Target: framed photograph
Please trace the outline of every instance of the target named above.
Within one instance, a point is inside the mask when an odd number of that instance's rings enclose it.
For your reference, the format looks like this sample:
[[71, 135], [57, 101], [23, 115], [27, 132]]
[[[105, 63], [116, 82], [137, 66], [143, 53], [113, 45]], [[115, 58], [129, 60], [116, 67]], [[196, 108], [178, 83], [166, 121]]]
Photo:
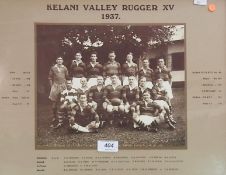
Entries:
[[[36, 91], [37, 95], [36, 106], [37, 111], [36, 116], [36, 149], [96, 149], [98, 140], [118, 140], [120, 149], [186, 149], [186, 130], [187, 126], [186, 119], [186, 92], [185, 65], [186, 61], [185, 54], [185, 24], [117, 24], [111, 25], [107, 24], [101, 25], [95, 24], [35, 24], [36, 40]], [[60, 56], [63, 60], [63, 64], [67, 69], [69, 77], [72, 81], [72, 89], [76, 91], [74, 94], [75, 100], [75, 104], [79, 103], [79, 91], [82, 85], [81, 78], [87, 81], [87, 89], [85, 83], [84, 87], [88, 100], [96, 102], [98, 107], [97, 112], [100, 118], [101, 125], [98, 129], [98, 133], [91, 133], [71, 128], [69, 122], [71, 108], [61, 111], [61, 105], [66, 102], [58, 100], [57, 106], [53, 109], [52, 105], [51, 92], [49, 84], [49, 74], [53, 70], [52, 67], [57, 65], [56, 61]], [[115, 62], [119, 62], [119, 73], [117, 72], [121, 87], [120, 94], [117, 98], [123, 101], [122, 104], [128, 108], [121, 111], [114, 110], [109, 111], [103, 107], [105, 100], [99, 100], [99, 98], [105, 98], [105, 92], [109, 88], [106, 84], [108, 80], [111, 76], [107, 68], [110, 57], [114, 50]], [[137, 108], [139, 103], [143, 102], [143, 93], [146, 89], [150, 90], [151, 94], [151, 99], [157, 102], [166, 103], [166, 114], [160, 122], [158, 118], [160, 113], [154, 116], [150, 113], [150, 118], [159, 123], [156, 127], [157, 131], [153, 131], [154, 127], [150, 125], [148, 116], [147, 119], [139, 119], [144, 126], [138, 124], [132, 117], [136, 112], [132, 112], [131, 108]], [[98, 76], [102, 76], [103, 84], [100, 91], [96, 97], [97, 92], [92, 89], [98, 84], [97, 81]], [[134, 83], [130, 85], [132, 88], [126, 93], [123, 89], [127, 89], [129, 76], [134, 76]], [[81, 64], [77, 67], [73, 66], [78, 56], [76, 55], [80, 55]], [[174, 120], [172, 124], [167, 123], [167, 114]], [[126, 66], [129, 61], [136, 66], [133, 71], [133, 66]], [[128, 100], [124, 98], [129, 98], [129, 106], [127, 107]], [[143, 69], [151, 72], [147, 74]], [[111, 120], [109, 115], [114, 115]], [[170, 80], [170, 86], [166, 85]], [[92, 63], [97, 66], [91, 67]], [[96, 58], [91, 58], [94, 54]], [[159, 64], [163, 64], [161, 69]], [[160, 71], [170, 71], [163, 73]], [[115, 123], [110, 124], [110, 120]], [[84, 127], [91, 121], [88, 121]], [[151, 128], [147, 128], [149, 124]]]
[[226, 2], [222, 0], [211, 1], [201, 0], [167, 0], [161, 1], [153, 0], [133, 1], [111, 0], [106, 1], [100, 0], [94, 1], [82, 0], [74, 1], [0, 0], [0, 114], [1, 118], [0, 127], [0, 174], [12, 175], [16, 174], [31, 175], [87, 175], [91, 174], [104, 175], [109, 174], [116, 175], [121, 174], [138, 175], [201, 175], [222, 175], [226, 174], [226, 139], [225, 63], [226, 25], [225, 20]]

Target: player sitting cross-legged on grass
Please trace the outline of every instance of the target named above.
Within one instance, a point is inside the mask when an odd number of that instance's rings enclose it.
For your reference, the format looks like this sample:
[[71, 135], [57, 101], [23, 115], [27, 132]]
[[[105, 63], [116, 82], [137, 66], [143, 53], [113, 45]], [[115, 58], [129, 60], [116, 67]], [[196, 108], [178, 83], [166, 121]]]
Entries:
[[169, 118], [167, 110], [170, 110], [163, 105], [167, 105], [167, 103], [166, 102], [161, 100], [157, 101], [158, 102], [152, 100], [150, 97], [150, 93], [149, 91], [145, 91], [143, 94], [143, 101], [139, 102], [136, 108], [136, 111], [133, 111], [132, 120], [133, 118], [134, 124], [134, 128], [145, 129], [145, 130], [157, 132], [158, 130], [159, 124], [163, 123], [167, 123], [170, 129], [175, 129], [175, 127]]
[[97, 132], [97, 128], [98, 129], [100, 124], [99, 117], [99, 116], [95, 110], [95, 107], [88, 103], [86, 94], [85, 93], [81, 93], [83, 94], [80, 94], [78, 99], [78, 103], [77, 105], [73, 107], [72, 112], [73, 110], [73, 115], [69, 120], [69, 124], [71, 129], [76, 131], [79, 132], [89, 133], [93, 132]]

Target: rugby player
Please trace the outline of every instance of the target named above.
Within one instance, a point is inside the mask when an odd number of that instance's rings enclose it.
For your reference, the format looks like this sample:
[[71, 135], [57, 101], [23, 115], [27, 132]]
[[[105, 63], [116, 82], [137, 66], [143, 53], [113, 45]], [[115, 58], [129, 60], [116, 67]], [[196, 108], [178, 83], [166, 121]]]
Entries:
[[56, 62], [57, 63], [53, 66], [51, 68], [49, 72], [48, 78], [51, 89], [50, 91], [49, 98], [50, 99], [52, 103], [53, 119], [52, 121], [55, 122], [57, 119], [57, 108], [59, 100], [60, 93], [65, 89], [66, 89], [66, 80], [68, 77], [68, 71], [66, 67], [66, 66], [63, 65], [63, 58], [61, 57], [57, 57]]
[[158, 79], [162, 79], [164, 81], [163, 84], [167, 91], [169, 99], [172, 99], [173, 98], [172, 87], [171, 89], [172, 83], [172, 76], [170, 70], [166, 67], [165, 62], [163, 58], [159, 58], [161, 59], [158, 59], [158, 62], [157, 67], [154, 72], [154, 78], [156, 82]]
[[[103, 73], [105, 80], [105, 86], [109, 85], [110, 83], [111, 85], [111, 76], [113, 75], [117, 75], [120, 79], [121, 74], [121, 66], [119, 62], [115, 61], [116, 55], [114, 51], [110, 51], [112, 52], [109, 52], [108, 57], [109, 61], [104, 65], [104, 69]], [[121, 84], [121, 82], [119, 78], [117, 81]]]
[[139, 77], [145, 77], [146, 79], [146, 87], [150, 88], [150, 90], [153, 86], [153, 71], [149, 66], [149, 59], [145, 58], [142, 63], [143, 63], [143, 67], [139, 70], [139, 74], [138, 72]]
[[77, 105], [78, 91], [73, 88], [72, 87], [72, 81], [69, 79], [67, 80], [66, 89], [61, 92], [60, 103], [61, 104], [57, 113], [58, 113], [58, 123], [51, 125], [52, 128], [56, 129], [62, 126], [63, 125], [63, 121], [65, 117], [69, 119], [69, 118], [73, 116], [72, 111], [71, 109], [75, 106]]
[[153, 131], [157, 132], [158, 130], [159, 124], [163, 123], [167, 123], [170, 129], [175, 129], [175, 127], [171, 121], [169, 117], [168, 108], [167, 109], [167, 104], [166, 102], [162, 100], [154, 101], [150, 98], [150, 93], [149, 91], [145, 91], [143, 94], [143, 101], [139, 102], [139, 103], [136, 108], [136, 111], [133, 112], [133, 114], [132, 118], [134, 122], [134, 128], [139, 128], [144, 129], [149, 131]]
[[97, 85], [97, 76], [102, 76], [103, 74], [103, 66], [99, 63], [97, 61], [97, 52], [92, 52], [90, 58], [91, 61], [89, 63], [86, 68], [87, 75], [88, 81], [88, 87], [90, 87], [96, 85]]
[[80, 80], [81, 78], [86, 76], [86, 66], [84, 62], [82, 60], [82, 56], [81, 51], [80, 53], [79, 51], [75, 53], [75, 58], [76, 59], [72, 60], [72, 63], [70, 68], [71, 76], [73, 77], [72, 81], [73, 85], [74, 88], [78, 89], [80, 86]]
[[112, 75], [111, 78], [112, 84], [109, 85], [105, 87], [104, 92], [104, 97], [103, 95], [104, 100], [103, 107], [106, 112], [107, 112], [108, 120], [111, 125], [113, 124], [114, 116], [115, 116], [115, 112], [120, 115], [120, 114], [124, 113], [125, 108], [123, 103], [122, 96], [122, 92], [123, 88], [121, 84], [118, 83], [118, 76], [116, 75]]
[[91, 133], [92, 132], [98, 132], [97, 128], [98, 129], [100, 125], [99, 116], [95, 110], [93, 106], [88, 103], [86, 94], [84, 93], [83, 93], [79, 95], [78, 101], [78, 105], [74, 106], [72, 110], [73, 115], [69, 120], [69, 124], [71, 129], [76, 131], [77, 132]]
[[[122, 76], [123, 86], [128, 85], [129, 83], [128, 79], [130, 75], [131, 76], [135, 76], [133, 77], [137, 78], [138, 68], [137, 64], [133, 62], [133, 52], [132, 54], [131, 52], [127, 54], [126, 58], [126, 62], [123, 64], [122, 69]], [[137, 79], [136, 78], [134, 83], [137, 85], [138, 85]]]

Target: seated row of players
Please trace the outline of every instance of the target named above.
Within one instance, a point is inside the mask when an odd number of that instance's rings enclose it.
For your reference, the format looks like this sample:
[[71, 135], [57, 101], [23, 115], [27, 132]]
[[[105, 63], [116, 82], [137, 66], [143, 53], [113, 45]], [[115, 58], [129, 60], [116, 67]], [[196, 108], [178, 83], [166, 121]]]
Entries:
[[102, 126], [105, 121], [111, 125], [115, 122], [121, 125], [133, 123], [134, 128], [145, 129], [149, 131], [157, 131], [159, 123], [166, 122], [171, 129], [175, 128], [174, 124], [176, 123], [172, 117], [169, 100], [170, 99], [166, 89], [165, 90], [162, 78], [158, 79], [152, 89], [148, 88], [147, 86], [145, 77], [140, 77], [139, 82], [139, 87], [136, 85], [136, 76], [128, 76], [128, 85], [122, 86], [119, 82], [119, 77], [113, 74], [110, 78], [111, 84], [104, 87], [104, 80], [102, 76], [97, 76], [97, 85], [88, 88], [86, 78], [82, 77], [80, 80], [81, 87], [77, 89], [73, 89], [71, 80], [67, 80], [67, 87], [61, 94], [60, 100], [61, 104], [60, 108], [58, 111], [58, 122], [54, 129], [62, 126], [65, 117], [69, 119], [69, 127], [77, 131], [84, 132], [96, 132], [98, 128]]

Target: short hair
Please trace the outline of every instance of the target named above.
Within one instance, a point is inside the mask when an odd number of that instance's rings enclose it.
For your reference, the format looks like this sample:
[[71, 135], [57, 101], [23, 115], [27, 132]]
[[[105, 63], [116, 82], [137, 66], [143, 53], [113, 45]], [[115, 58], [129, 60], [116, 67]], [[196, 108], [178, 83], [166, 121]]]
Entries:
[[148, 93], [150, 96], [151, 94], [151, 93], [149, 89], [145, 89], [143, 93], [143, 94]]
[[129, 75], [128, 78], [131, 77], [135, 78], [135, 76], [133, 75]]
[[83, 79], [87, 81], [87, 78], [83, 76], [82, 78], [81, 76], [80, 83], [82, 79]]
[[72, 81], [72, 78], [71, 77], [67, 77], [66, 80], [67, 81]]
[[165, 59], [162, 57], [157, 59], [159, 60], [157, 61], [162, 60], [165, 62]]
[[84, 95], [87, 97], [86, 93], [82, 92], [78, 94], [78, 98], [79, 98]]
[[75, 51], [75, 54], [74, 55], [78, 54], [78, 53], [82, 55], [82, 52], [80, 51]]
[[111, 77], [115, 76], [118, 77], [118, 75], [116, 74], [112, 74]]
[[142, 76], [139, 78], [139, 82], [143, 79], [145, 79], [146, 82], [146, 77]]
[[127, 55], [132, 55], [133, 57], [133, 53], [132, 52], [128, 52]]
[[143, 58], [143, 60], [141, 61], [148, 60], [149, 62], [149, 58]]
[[90, 55], [90, 56], [94, 54], [97, 56], [97, 52], [96, 51], [92, 51]]
[[113, 51], [113, 50], [109, 52], [109, 54], [113, 53], [116, 54], [115, 51]]
[[63, 57], [61, 56], [57, 56], [56, 60], [61, 59], [63, 60]]

